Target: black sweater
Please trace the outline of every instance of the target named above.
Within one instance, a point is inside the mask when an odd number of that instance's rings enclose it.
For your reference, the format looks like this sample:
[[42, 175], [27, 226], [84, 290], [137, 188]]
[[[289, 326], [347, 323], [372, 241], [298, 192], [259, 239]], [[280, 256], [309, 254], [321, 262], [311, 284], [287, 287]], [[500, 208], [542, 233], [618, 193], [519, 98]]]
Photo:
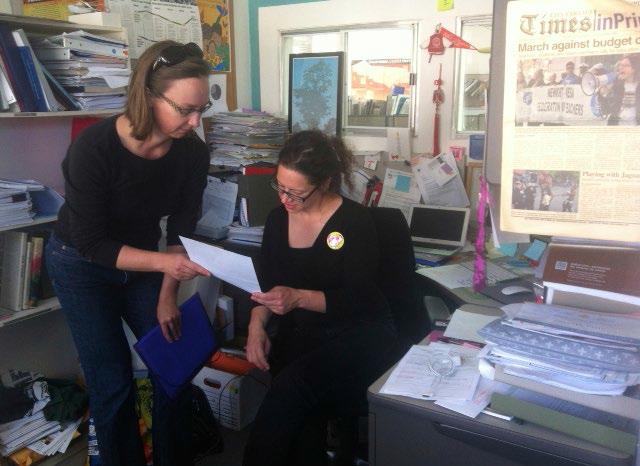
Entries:
[[156, 250], [161, 236], [160, 219], [167, 215], [167, 246], [180, 244], [178, 236], [192, 235], [197, 220], [209, 164], [209, 154], [206, 145], [196, 137], [173, 139], [171, 149], [161, 158], [154, 160], [145, 159], [132, 153], [124, 147], [116, 131], [116, 115], [89, 126], [72, 142], [62, 163], [66, 200], [60, 211], [55, 233], [60, 240], [74, 247], [85, 257], [100, 265], [114, 268], [121, 247], [125, 245], [146, 250]]
[[[351, 200], [344, 198], [342, 204], [326, 223], [311, 248], [291, 248], [288, 243], [288, 215], [282, 205], [271, 212], [265, 225], [260, 262], [260, 279], [262, 290], [267, 291], [277, 285], [324, 292], [326, 300], [326, 314], [296, 308], [289, 314], [298, 327], [341, 327], [356, 320], [380, 320], [388, 317], [390, 312], [386, 300], [377, 286], [379, 247], [374, 223], [366, 209]], [[338, 231], [344, 238], [344, 245], [338, 249], [331, 249], [327, 243], [327, 236]]]

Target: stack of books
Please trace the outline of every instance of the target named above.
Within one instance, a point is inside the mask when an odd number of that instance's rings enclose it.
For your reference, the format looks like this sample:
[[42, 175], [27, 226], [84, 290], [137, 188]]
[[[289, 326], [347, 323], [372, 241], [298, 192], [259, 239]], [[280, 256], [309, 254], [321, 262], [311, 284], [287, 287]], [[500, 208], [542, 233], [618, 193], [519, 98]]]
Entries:
[[126, 100], [126, 89], [130, 76], [130, 69], [128, 69], [128, 52], [125, 42], [91, 34], [83, 31], [70, 32], [32, 42], [35, 54], [45, 68], [45, 72], [58, 84], [57, 89], [63, 96], [64, 103], [71, 109], [93, 110], [104, 109], [115, 109], [124, 107]]
[[221, 112], [213, 115], [211, 128], [206, 135], [207, 141], [212, 145], [212, 152], [211, 165], [238, 167], [261, 161], [276, 163], [279, 150], [284, 144], [285, 138], [288, 134], [288, 125], [285, 120], [266, 113], [258, 112], [240, 111], [242, 112]]

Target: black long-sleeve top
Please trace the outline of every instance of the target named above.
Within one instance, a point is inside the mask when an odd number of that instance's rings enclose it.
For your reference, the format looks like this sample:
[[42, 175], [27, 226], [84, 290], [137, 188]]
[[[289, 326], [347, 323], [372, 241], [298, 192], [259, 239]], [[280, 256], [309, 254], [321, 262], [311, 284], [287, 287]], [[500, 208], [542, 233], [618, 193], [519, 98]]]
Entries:
[[71, 144], [61, 165], [65, 181], [65, 203], [60, 210], [55, 230], [56, 236], [62, 241], [73, 246], [85, 257], [100, 265], [114, 268], [122, 245], [148, 250], [156, 250], [161, 236], [160, 219], [167, 215], [167, 246], [180, 244], [178, 236], [190, 236], [194, 231], [206, 182], [210, 156], [206, 144], [195, 136], [173, 140], [170, 150], [161, 158], [152, 160], [137, 156], [124, 147], [116, 131], [116, 116], [95, 123], [83, 130]]
[[[270, 213], [265, 226], [260, 261], [260, 279], [262, 290], [267, 291], [277, 285], [324, 292], [326, 301], [326, 314], [302, 309], [295, 309], [289, 314], [297, 327], [340, 327], [357, 320], [380, 320], [388, 317], [390, 313], [386, 300], [378, 288], [379, 247], [374, 223], [366, 209], [351, 200], [344, 198], [342, 204], [329, 219], [310, 248], [291, 248], [288, 242], [288, 214], [282, 205]], [[327, 241], [329, 234], [339, 232], [345, 240], [341, 248], [335, 250], [329, 247]]]

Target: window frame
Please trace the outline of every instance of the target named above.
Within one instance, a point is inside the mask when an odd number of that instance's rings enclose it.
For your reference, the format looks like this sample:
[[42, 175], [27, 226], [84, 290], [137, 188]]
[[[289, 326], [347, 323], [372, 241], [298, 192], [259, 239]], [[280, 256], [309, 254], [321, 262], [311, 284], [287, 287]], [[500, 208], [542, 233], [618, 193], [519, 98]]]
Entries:
[[284, 55], [284, 42], [288, 36], [321, 34], [326, 33], [338, 33], [341, 50], [344, 54], [343, 81], [341, 110], [342, 114], [341, 135], [361, 135], [386, 137], [388, 127], [376, 126], [347, 126], [348, 119], [348, 104], [351, 80], [350, 75], [350, 58], [348, 48], [348, 34], [353, 31], [382, 29], [405, 28], [412, 30], [412, 46], [413, 50], [410, 67], [410, 107], [408, 117], [408, 128], [413, 136], [417, 136], [417, 116], [419, 89], [417, 76], [419, 67], [419, 39], [420, 21], [414, 20], [388, 22], [362, 23], [333, 27], [283, 30], [279, 30], [279, 71], [280, 75], [279, 84], [280, 95], [279, 99], [280, 111], [283, 117], [288, 117], [288, 71], [289, 55]]
[[[451, 131], [452, 139], [463, 139], [475, 134], [485, 134], [486, 130], [486, 123], [487, 107], [485, 104], [485, 130], [460, 130], [458, 124], [464, 100], [464, 89], [462, 89], [464, 78], [461, 74], [462, 70], [462, 60], [464, 51], [470, 52], [468, 49], [456, 48], [454, 62], [454, 93], [451, 123]], [[456, 34], [462, 38], [464, 25], [486, 25], [492, 28], [492, 14], [485, 14], [483, 15], [478, 15], [457, 17], [456, 26]], [[487, 73], [487, 82], [490, 80], [489, 71]], [[490, 70], [490, 62], [487, 69]], [[477, 45], [470, 41], [473, 46]], [[489, 60], [491, 59], [489, 53]]]

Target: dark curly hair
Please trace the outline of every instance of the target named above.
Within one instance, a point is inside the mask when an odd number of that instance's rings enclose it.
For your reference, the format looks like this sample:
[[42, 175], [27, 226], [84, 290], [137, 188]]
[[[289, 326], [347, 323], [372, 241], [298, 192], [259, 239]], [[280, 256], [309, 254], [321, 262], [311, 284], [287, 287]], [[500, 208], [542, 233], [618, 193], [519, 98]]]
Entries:
[[328, 188], [332, 191], [338, 191], [343, 182], [350, 190], [353, 186], [351, 174], [354, 163], [354, 156], [341, 138], [329, 136], [317, 130], [306, 130], [294, 134], [280, 151], [278, 164], [302, 174], [306, 177], [312, 185], [319, 186], [327, 180], [332, 179]]

